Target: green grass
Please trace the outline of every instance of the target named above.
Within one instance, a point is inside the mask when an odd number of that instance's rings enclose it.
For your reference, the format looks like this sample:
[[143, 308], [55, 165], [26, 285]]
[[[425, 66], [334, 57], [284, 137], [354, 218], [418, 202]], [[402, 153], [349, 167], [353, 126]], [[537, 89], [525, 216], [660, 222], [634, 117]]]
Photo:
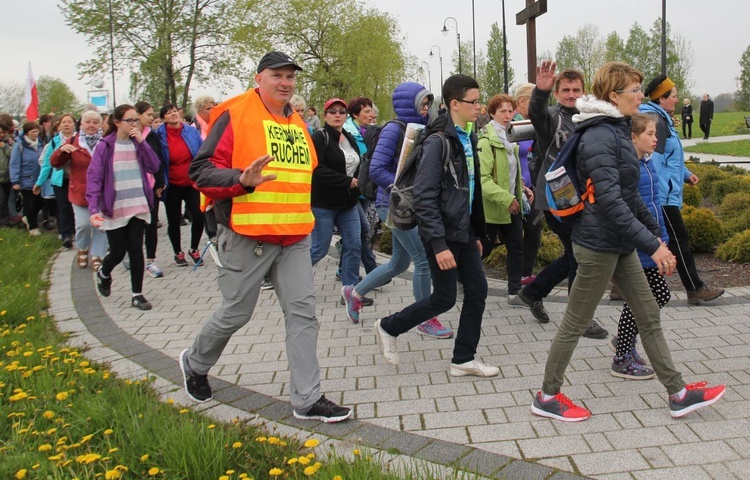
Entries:
[[750, 157], [750, 139], [727, 142], [713, 143], [702, 142], [695, 145], [696, 146], [685, 147], [685, 152], [696, 153], [735, 156], [746, 157]]
[[[744, 116], [750, 116], [750, 112], [722, 112], [714, 115], [711, 127], [711, 136], [722, 136], [742, 134], [750, 134], [750, 129], [746, 126]], [[699, 139], [702, 135], [698, 121], [698, 115], [696, 115], [696, 120], [693, 124], [693, 136]]]
[[[104, 365], [88, 361], [85, 352], [65, 345], [65, 337], [55, 329], [52, 319], [41, 313], [46, 306], [42, 293], [48, 286], [43, 274], [60, 243], [53, 235], [30, 237], [22, 230], [1, 229], [0, 234], [0, 258], [4, 260], [0, 273], [0, 478], [63, 479], [116, 478], [201, 479], [280, 478], [295, 479], [310, 478], [350, 480], [359, 479], [444, 478], [444, 472], [434, 473], [428, 464], [415, 464], [404, 471], [385, 468], [378, 457], [366, 449], [338, 453], [316, 450], [317, 441], [302, 444], [295, 439], [274, 436], [265, 429], [243, 421], [221, 423], [169, 401], [162, 402], [152, 387], [153, 379], [121, 380]], [[473, 478], [468, 472], [454, 472], [449, 478]]]

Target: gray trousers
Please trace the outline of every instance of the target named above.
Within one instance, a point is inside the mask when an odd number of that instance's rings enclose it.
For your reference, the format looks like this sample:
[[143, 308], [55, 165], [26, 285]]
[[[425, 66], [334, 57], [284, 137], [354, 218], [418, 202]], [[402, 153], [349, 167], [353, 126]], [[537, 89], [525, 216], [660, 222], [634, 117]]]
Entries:
[[666, 388], [670, 395], [679, 392], [685, 385], [681, 375], [675, 368], [660, 323], [660, 309], [651, 291], [642, 266], [635, 251], [626, 255], [594, 251], [573, 243], [573, 249], [578, 265], [576, 276], [569, 294], [569, 301], [561, 324], [557, 331], [552, 343], [546, 365], [542, 391], [549, 395], [555, 395], [559, 392], [564, 380], [564, 374], [579, 339], [586, 330], [594, 316], [597, 307], [608, 285], [609, 279], [613, 278], [624, 299], [631, 308], [642, 340], [643, 347], [659, 380]]
[[206, 319], [188, 354], [188, 364], [195, 373], [205, 375], [217, 362], [232, 335], [250, 321], [258, 299], [261, 283], [267, 273], [273, 285], [284, 315], [286, 331], [286, 350], [290, 371], [290, 402], [295, 409], [304, 413], [320, 398], [320, 374], [317, 352], [318, 325], [314, 292], [309, 235], [297, 243], [286, 247], [264, 243], [262, 256], [255, 255], [257, 241], [235, 233], [229, 228], [219, 225], [218, 230], [219, 259], [223, 265], [218, 271], [218, 284], [222, 297], [222, 306]]

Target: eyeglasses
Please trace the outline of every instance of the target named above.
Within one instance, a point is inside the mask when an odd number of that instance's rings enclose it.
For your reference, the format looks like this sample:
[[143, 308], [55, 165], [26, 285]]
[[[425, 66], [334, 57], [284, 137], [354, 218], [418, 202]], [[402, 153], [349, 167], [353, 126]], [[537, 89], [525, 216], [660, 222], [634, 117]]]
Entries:
[[480, 105], [480, 101], [481, 100], [477, 99], [473, 101], [469, 101], [461, 99], [455, 99], [458, 101], [462, 103], [470, 104], [475, 106], [479, 106]]
[[130, 125], [138, 124], [140, 123], [140, 119], [136, 118], [129, 118], [127, 119], [122, 119], [121, 121], [128, 123]]
[[617, 90], [614, 92], [619, 94], [624, 93], [643, 93], [643, 88], [642, 86], [638, 86], [638, 87], [628, 90], [622, 90], [624, 89]]
[[340, 115], [344, 115], [348, 112], [347, 111], [346, 109], [330, 109], [326, 111], [327, 114], [334, 115], [338, 114]]

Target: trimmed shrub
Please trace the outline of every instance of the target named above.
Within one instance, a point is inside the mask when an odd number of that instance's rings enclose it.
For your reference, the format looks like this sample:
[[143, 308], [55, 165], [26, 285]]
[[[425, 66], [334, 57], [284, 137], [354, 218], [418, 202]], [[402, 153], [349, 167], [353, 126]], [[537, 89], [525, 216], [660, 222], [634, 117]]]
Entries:
[[486, 257], [483, 261], [485, 265], [502, 273], [505, 274], [506, 270], [507, 252], [505, 245], [499, 245], [493, 249], [489, 256]]
[[702, 195], [709, 196], [714, 182], [732, 177], [732, 174], [720, 169], [717, 163], [691, 163], [686, 165], [690, 171], [699, 177]]
[[709, 196], [714, 205], [720, 205], [723, 201], [725, 196], [731, 193], [740, 192], [746, 192], [750, 193], [750, 181], [743, 177], [733, 176], [732, 177], [716, 181], [712, 184]]
[[540, 267], [544, 267], [562, 255], [564, 250], [559, 238], [553, 232], [544, 231], [542, 235], [541, 242], [537, 257], [537, 265]]
[[737, 192], [726, 195], [719, 209], [719, 216], [724, 226], [725, 231], [728, 235], [732, 235], [750, 228], [750, 193], [746, 192]]
[[393, 247], [392, 242], [392, 236], [390, 228], [383, 223], [381, 227], [381, 232], [378, 239], [378, 250], [382, 253], [390, 255], [392, 252]]
[[740, 263], [750, 263], [750, 229], [736, 234], [720, 245], [715, 254], [717, 258], [724, 261]]
[[697, 208], [689, 207], [683, 210], [682, 214], [688, 233], [690, 248], [696, 252], [709, 252], [722, 241], [724, 235], [722, 224], [710, 209], [706, 208]]
[[700, 207], [702, 203], [703, 199], [700, 187], [697, 185], [686, 185], [683, 191], [683, 204], [686, 205], [696, 207]]

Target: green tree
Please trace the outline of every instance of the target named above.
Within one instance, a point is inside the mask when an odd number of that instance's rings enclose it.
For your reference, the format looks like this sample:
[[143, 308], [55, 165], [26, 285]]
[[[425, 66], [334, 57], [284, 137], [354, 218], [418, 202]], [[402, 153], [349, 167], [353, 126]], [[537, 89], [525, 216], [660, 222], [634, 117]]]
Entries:
[[737, 108], [741, 111], [746, 111], [750, 110], [750, 45], [744, 51], [739, 62], [741, 69], [740, 75], [738, 79], [739, 83], [739, 89], [736, 94]]
[[398, 25], [390, 15], [365, 7], [362, 3], [350, 0], [268, 0], [257, 12], [267, 26], [266, 35], [275, 48], [285, 51], [299, 61], [305, 70], [298, 75], [298, 92], [305, 97], [309, 105], [320, 105], [327, 99], [334, 96], [347, 99], [358, 96], [367, 96], [380, 108], [380, 119], [390, 118], [392, 113], [391, 92], [405, 78], [406, 57], [402, 49], [403, 40], [399, 35]]
[[[486, 62], [479, 64], [484, 66], [485, 73], [482, 87], [489, 95], [504, 92], [504, 61], [503, 34], [496, 21], [491, 25], [490, 37], [487, 43], [487, 47]], [[515, 82], [515, 73], [511, 65], [511, 59], [509, 48], [507, 53], [508, 67], [508, 73], [507, 84], [510, 88]]]
[[171, 102], [186, 106], [191, 85], [194, 81], [209, 82], [215, 87], [224, 88], [237, 79], [247, 79], [249, 73], [245, 59], [268, 46], [267, 37], [260, 35], [261, 27], [256, 21], [255, 9], [257, 2], [250, 0], [131, 0], [124, 2], [115, 2], [108, 0], [60, 0], [60, 9], [68, 26], [78, 33], [83, 34], [95, 49], [94, 57], [78, 65], [83, 74], [100, 75], [111, 68], [110, 39], [110, 24], [112, 29], [115, 53], [114, 64], [116, 71], [137, 73], [130, 78], [136, 83], [130, 94], [139, 100], [146, 94], [154, 103]]
[[583, 74], [586, 86], [590, 86], [597, 70], [603, 65], [605, 57], [605, 47], [597, 26], [592, 24], [585, 24], [578, 29], [575, 36], [564, 36], [558, 44], [556, 56], [556, 61], [559, 68], [574, 68], [580, 70]]
[[604, 59], [606, 62], [613, 61], [624, 61], [625, 57], [625, 42], [619, 35], [617, 32], [612, 32], [606, 37], [604, 45], [605, 50]]
[[0, 113], [7, 113], [13, 116], [20, 115], [24, 110], [24, 84], [20, 82], [8, 83], [0, 84]]
[[660, 73], [660, 56], [659, 49], [655, 47], [646, 31], [636, 21], [629, 31], [628, 39], [625, 44], [625, 52], [624, 61], [629, 64], [638, 69], [644, 74], [644, 83], [649, 82], [653, 78]]
[[60, 79], [49, 76], [41, 76], [36, 81], [39, 103], [39, 111], [40, 115], [51, 113], [57, 114], [66, 113], [79, 114], [82, 109], [82, 104], [70, 87]]

